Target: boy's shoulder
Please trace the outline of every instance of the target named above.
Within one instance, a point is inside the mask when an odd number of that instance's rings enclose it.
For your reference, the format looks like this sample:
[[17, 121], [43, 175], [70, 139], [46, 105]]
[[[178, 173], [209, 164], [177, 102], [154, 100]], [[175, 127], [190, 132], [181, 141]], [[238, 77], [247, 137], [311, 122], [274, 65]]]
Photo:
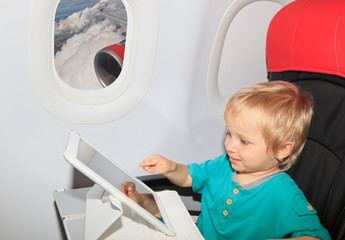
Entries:
[[[310, 204], [302, 191], [291, 177], [286, 173], [281, 173], [272, 178], [267, 187], [267, 191], [269, 191], [272, 198], [282, 203], [290, 204], [292, 208], [299, 208], [299, 206], [304, 206], [308, 207]], [[311, 207], [308, 208], [312, 209]]]
[[283, 173], [278, 174], [267, 181], [267, 185], [266, 187], [271, 191], [275, 190], [273, 191], [278, 194], [276, 195], [281, 195], [285, 196], [286, 195], [290, 195], [293, 193], [300, 193], [302, 192], [298, 186], [295, 182], [286, 172], [281, 172]]

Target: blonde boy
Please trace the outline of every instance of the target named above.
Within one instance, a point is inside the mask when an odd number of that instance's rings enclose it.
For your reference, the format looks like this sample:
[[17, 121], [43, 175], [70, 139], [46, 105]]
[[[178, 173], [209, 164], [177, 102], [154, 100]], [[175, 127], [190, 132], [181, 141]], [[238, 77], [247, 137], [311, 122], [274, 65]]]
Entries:
[[[227, 154], [200, 164], [193, 164], [183, 165], [167, 159], [159, 155], [153, 155], [143, 160], [139, 165], [150, 173], [162, 173], [174, 184], [185, 187], [193, 186], [193, 190], [202, 194], [201, 205], [202, 210], [197, 222], [199, 229], [206, 240], [225, 239], [249, 239], [284, 239], [288, 238], [307, 239], [330, 239], [329, 233], [320, 223], [315, 210], [308, 202], [302, 192], [291, 178], [285, 172], [295, 161], [305, 143], [313, 112], [312, 107], [312, 97], [306, 93], [302, 93], [294, 84], [282, 81], [276, 81], [256, 84], [242, 89], [234, 94], [228, 102], [224, 115], [226, 131], [225, 147]], [[122, 188], [127, 195], [134, 194], [126, 188], [126, 183]], [[135, 191], [135, 187], [128, 185], [129, 189]]]

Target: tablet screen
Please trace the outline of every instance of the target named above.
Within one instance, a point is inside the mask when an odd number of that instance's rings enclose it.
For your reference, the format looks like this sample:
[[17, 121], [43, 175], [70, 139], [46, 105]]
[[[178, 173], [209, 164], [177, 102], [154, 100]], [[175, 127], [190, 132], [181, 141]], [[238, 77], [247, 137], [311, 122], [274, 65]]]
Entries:
[[[78, 159], [83, 159], [83, 157], [88, 157], [89, 159], [86, 165], [92, 170], [112, 185], [118, 189], [120, 189], [122, 182], [134, 182], [136, 186], [136, 190], [140, 193], [148, 194], [152, 193], [148, 189], [142, 186], [143, 182], [138, 183], [138, 179], [131, 176], [111, 161], [89, 146], [85, 141], [81, 139], [79, 145], [80, 143], [80, 149], [77, 156]], [[86, 153], [83, 149], [87, 148], [88, 146], [93, 153], [88, 156], [82, 156]]]

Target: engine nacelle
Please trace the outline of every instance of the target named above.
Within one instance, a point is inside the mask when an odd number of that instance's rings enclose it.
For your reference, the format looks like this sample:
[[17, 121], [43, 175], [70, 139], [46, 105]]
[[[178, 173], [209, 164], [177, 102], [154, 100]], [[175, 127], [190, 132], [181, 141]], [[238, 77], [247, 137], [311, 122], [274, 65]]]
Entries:
[[125, 47], [124, 45], [115, 44], [106, 47], [97, 52], [94, 59], [94, 66], [97, 77], [103, 87], [106, 87], [113, 83], [118, 77], [120, 74], [122, 69]]

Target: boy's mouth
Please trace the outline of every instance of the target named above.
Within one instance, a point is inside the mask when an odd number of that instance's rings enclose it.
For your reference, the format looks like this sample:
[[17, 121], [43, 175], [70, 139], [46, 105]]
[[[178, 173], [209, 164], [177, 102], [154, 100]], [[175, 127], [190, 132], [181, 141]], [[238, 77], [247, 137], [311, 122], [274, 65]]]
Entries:
[[230, 157], [229, 158], [230, 162], [233, 163], [237, 163], [241, 161], [241, 160]]

